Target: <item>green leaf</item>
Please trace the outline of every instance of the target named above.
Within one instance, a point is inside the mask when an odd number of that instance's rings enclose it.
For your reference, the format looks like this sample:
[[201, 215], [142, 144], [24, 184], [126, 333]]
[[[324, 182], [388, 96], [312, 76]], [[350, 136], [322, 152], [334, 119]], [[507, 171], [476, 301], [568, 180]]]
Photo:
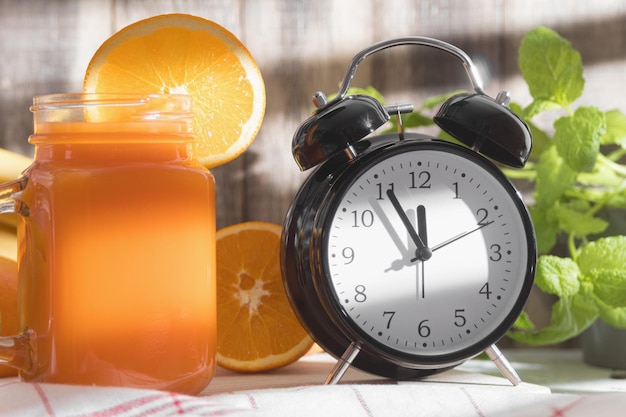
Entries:
[[427, 109], [431, 110], [437, 107], [443, 103], [451, 97], [466, 92], [465, 90], [454, 90], [454, 91], [440, 95], [430, 97], [425, 100], [422, 104], [422, 109]]
[[534, 324], [530, 318], [527, 312], [523, 311], [520, 315], [516, 320], [513, 326], [515, 329], [524, 330], [532, 330], [536, 329]]
[[555, 147], [551, 146], [541, 155], [537, 165], [537, 174], [535, 192], [535, 198], [536, 204], [539, 208], [546, 209], [554, 205], [560, 199], [564, 192], [574, 184], [576, 179], [576, 174], [565, 162], [558, 154]]
[[[385, 100], [383, 96], [377, 89], [372, 86], [369, 86], [364, 88], [360, 87], [350, 87], [346, 93], [346, 96], [353, 95], [364, 95], [371, 96], [384, 105], [385, 104]], [[328, 95], [327, 100], [330, 101], [334, 99], [337, 95], [336, 93]]]
[[577, 177], [577, 182], [583, 185], [588, 185], [591, 192], [601, 192], [606, 191], [599, 187], [620, 187], [624, 180], [616, 171], [606, 164], [597, 163], [595, 166], [593, 171], [588, 173], [579, 173]]
[[626, 189], [621, 189], [620, 192], [612, 195], [607, 204], [607, 206], [613, 207], [617, 207], [622, 208], [626, 207]]
[[554, 102], [566, 108], [581, 96], [584, 86], [582, 61], [579, 53], [571, 46], [570, 42], [560, 36], [552, 30], [545, 27], [539, 27], [528, 32], [522, 40], [519, 50], [518, 61], [523, 77], [527, 83], [531, 94], [534, 100], [545, 102]]
[[[427, 127], [435, 124], [432, 118], [419, 112], [414, 111], [414, 112], [407, 114], [403, 114], [401, 115], [403, 130], [408, 128]], [[398, 133], [398, 121], [396, 116], [392, 114], [389, 123], [389, 127], [381, 133]]]
[[524, 110], [519, 103], [511, 102], [508, 107], [516, 114], [525, 119], [525, 122], [528, 126], [531, 132], [532, 140], [532, 147], [530, 157], [531, 160], [536, 161], [539, 157], [551, 144], [551, 140], [544, 130], [541, 129], [535, 124], [530, 121]]
[[596, 234], [604, 232], [608, 226], [608, 222], [602, 219], [598, 218], [587, 212], [581, 212], [573, 209], [565, 205], [556, 205], [554, 208], [554, 213], [559, 220], [559, 225], [560, 229], [568, 233], [571, 233], [581, 237], [591, 234]]
[[557, 109], [561, 108], [561, 105], [552, 100], [548, 100], [540, 98], [535, 98], [523, 111], [523, 116], [527, 119], [531, 119], [538, 114], [544, 111]]
[[562, 342], [578, 335], [593, 323], [598, 318], [598, 309], [591, 298], [580, 293], [569, 297], [564, 297], [558, 300], [552, 307], [550, 323], [545, 327], [537, 330], [529, 331], [523, 331], [514, 329], [507, 334], [512, 339], [531, 345], [548, 345]]
[[626, 307], [626, 270], [620, 269], [603, 269], [599, 270], [595, 270], [586, 278], [593, 284], [593, 294], [609, 306], [616, 307]]
[[424, 127], [434, 125], [434, 122], [432, 118], [419, 112], [415, 111], [405, 115], [401, 115], [403, 123], [403, 128], [418, 127]]
[[609, 308], [611, 307], [604, 308], [600, 304], [600, 318], [608, 324], [613, 327], [622, 329], [626, 329], [626, 308]]
[[626, 236], [619, 235], [606, 237], [585, 244], [581, 249], [577, 259], [577, 263], [582, 274], [587, 275], [593, 274], [595, 270], [600, 270], [604, 269], [609, 270], [613, 269], [618, 270], [626, 270]]
[[530, 157], [531, 160], [538, 160], [539, 156], [545, 151], [552, 145], [552, 141], [545, 131], [541, 129], [535, 124], [531, 122], [527, 122], [532, 136], [532, 145]]
[[600, 148], [600, 139], [606, 130], [606, 121], [603, 113], [598, 109], [594, 107], [579, 107], [572, 116], [559, 118], [554, 122], [555, 131], [553, 139], [559, 154], [565, 161], [569, 167], [578, 172], [591, 172], [595, 165]]
[[[588, 286], [592, 288], [591, 295], [599, 310], [600, 317], [611, 326], [622, 328], [626, 328], [626, 272], [624, 268], [626, 249], [622, 248], [626, 241], [626, 237], [622, 236], [613, 236], [586, 244], [580, 254], [585, 257], [580, 261], [585, 263], [585, 268], [590, 268], [583, 278]], [[599, 257], [591, 262], [590, 257]]]
[[529, 209], [535, 230], [537, 245], [537, 249], [540, 254], [544, 254], [549, 252], [553, 248], [557, 241], [557, 235], [559, 231], [559, 223], [557, 218], [552, 214], [553, 210], [551, 207], [547, 209], [542, 209], [532, 205]]
[[544, 292], [557, 295], [561, 297], [566, 297], [575, 295], [579, 290], [579, 270], [577, 265], [571, 258], [563, 258], [551, 255], [545, 255], [538, 258], [535, 279], [535, 284]]
[[610, 110], [605, 113], [606, 125], [606, 130], [600, 141], [601, 144], [619, 144], [622, 148], [626, 148], [626, 115], [619, 110]]
[[464, 147], [468, 146], [462, 143], [457, 139], [448, 133], [442, 130], [440, 130], [438, 135], [436, 136], [440, 139], [444, 140], [448, 142], [454, 143]]
[[626, 307], [614, 307], [607, 304], [602, 299], [598, 297], [594, 297], [594, 300], [597, 304], [599, 311], [599, 315], [601, 319], [611, 326], [617, 328], [626, 329]]

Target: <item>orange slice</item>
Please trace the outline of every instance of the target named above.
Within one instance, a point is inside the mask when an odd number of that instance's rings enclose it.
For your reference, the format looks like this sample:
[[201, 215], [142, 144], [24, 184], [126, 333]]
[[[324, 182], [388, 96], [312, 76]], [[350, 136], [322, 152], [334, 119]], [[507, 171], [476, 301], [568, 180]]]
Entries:
[[223, 164], [235, 158], [248, 148], [256, 136], [261, 125], [265, 110], [265, 87], [259, 68], [247, 49], [234, 35], [216, 23], [194, 16], [182, 14], [169, 14], [152, 17], [132, 24], [120, 30], [102, 44], [89, 63], [84, 80], [84, 91], [88, 93], [120, 93], [187, 94], [191, 97], [194, 114], [194, 130], [199, 139], [195, 145], [194, 158], [209, 168]]
[[246, 222], [220, 229], [217, 234], [217, 364], [225, 368], [242, 372], [265, 371], [283, 366], [295, 361], [305, 354], [314, 344], [298, 321], [291, 308], [281, 278], [279, 251], [282, 227], [276, 224], [261, 222]]
[[[16, 336], [18, 331], [18, 313], [17, 308], [18, 304], [17, 295], [17, 281], [18, 275], [17, 262], [0, 256], [0, 336]], [[0, 365], [0, 377], [11, 376], [17, 375], [17, 369], [4, 365]]]

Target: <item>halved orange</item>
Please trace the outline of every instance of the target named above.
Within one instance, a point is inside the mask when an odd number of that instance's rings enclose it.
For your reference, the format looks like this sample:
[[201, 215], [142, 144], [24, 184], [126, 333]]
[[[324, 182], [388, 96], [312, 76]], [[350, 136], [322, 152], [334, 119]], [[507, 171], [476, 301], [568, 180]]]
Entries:
[[281, 278], [279, 249], [282, 226], [264, 222], [246, 222], [220, 229], [217, 234], [217, 364], [225, 368], [242, 372], [264, 371], [284, 366], [297, 360], [311, 348], [313, 342], [299, 322], [291, 308]]
[[89, 62], [84, 81], [84, 91], [88, 93], [120, 93], [187, 94], [191, 97], [194, 114], [194, 130], [199, 139], [195, 145], [194, 158], [209, 168], [223, 164], [235, 158], [248, 148], [259, 131], [265, 113], [265, 87], [259, 68], [247, 49], [232, 33], [216, 23], [199, 17], [183, 14], [168, 14], [153, 17], [134, 23], [120, 30], [103, 43]]

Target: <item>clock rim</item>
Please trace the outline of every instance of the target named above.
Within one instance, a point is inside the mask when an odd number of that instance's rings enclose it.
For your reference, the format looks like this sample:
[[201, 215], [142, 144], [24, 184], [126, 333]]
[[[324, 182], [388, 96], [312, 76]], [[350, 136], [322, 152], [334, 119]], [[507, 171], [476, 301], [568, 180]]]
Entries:
[[[399, 379], [419, 377], [442, 371], [458, 365], [480, 353], [503, 337], [521, 313], [528, 299], [533, 282], [537, 255], [535, 234], [527, 207], [518, 191], [503, 173], [491, 161], [461, 145], [453, 144], [424, 134], [405, 134], [405, 139], [399, 142], [397, 134], [376, 136], [360, 141], [359, 153], [355, 159], [349, 159], [342, 154], [329, 160], [317, 168], [304, 183], [295, 197], [286, 217], [283, 232], [281, 259], [285, 289], [297, 317], [315, 341], [333, 356], [339, 358], [355, 340], [360, 342], [361, 351], [352, 365], [367, 372]], [[457, 351], [441, 355], [416, 355], [396, 350], [377, 341], [368, 335], [347, 315], [334, 294], [324, 253], [328, 237], [322, 230], [328, 230], [342, 197], [352, 184], [372, 166], [381, 161], [402, 153], [413, 151], [417, 145], [417, 151], [426, 149], [450, 152], [471, 158], [477, 164], [497, 178], [513, 202], [519, 213], [526, 230], [527, 258], [525, 281], [513, 306], [496, 328], [478, 342]], [[302, 217], [304, 211], [314, 217], [306, 222]], [[334, 327], [324, 326], [323, 322], [331, 322]], [[302, 226], [310, 226], [310, 230], [305, 230]]]

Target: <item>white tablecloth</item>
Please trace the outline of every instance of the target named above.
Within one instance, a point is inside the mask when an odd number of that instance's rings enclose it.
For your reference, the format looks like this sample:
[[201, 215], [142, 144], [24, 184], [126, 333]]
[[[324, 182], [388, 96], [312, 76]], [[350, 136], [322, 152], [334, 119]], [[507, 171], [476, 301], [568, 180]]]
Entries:
[[356, 417], [409, 416], [526, 416], [530, 417], [623, 416], [626, 409], [626, 392], [598, 394], [553, 394], [548, 388], [535, 384], [523, 383], [516, 387], [500, 377], [461, 370], [454, 370], [422, 381], [398, 382], [378, 378], [350, 369], [340, 384], [328, 387], [321, 384], [332, 363], [323, 356], [306, 359], [275, 372], [243, 375], [220, 370], [214, 380], [200, 396], [188, 396], [158, 391], [121, 388], [102, 388], [20, 382], [17, 378], [0, 378], [0, 416], [20, 417], [41, 416], [159, 417], [170, 416], [290, 416], [307, 417], [352, 416]]

